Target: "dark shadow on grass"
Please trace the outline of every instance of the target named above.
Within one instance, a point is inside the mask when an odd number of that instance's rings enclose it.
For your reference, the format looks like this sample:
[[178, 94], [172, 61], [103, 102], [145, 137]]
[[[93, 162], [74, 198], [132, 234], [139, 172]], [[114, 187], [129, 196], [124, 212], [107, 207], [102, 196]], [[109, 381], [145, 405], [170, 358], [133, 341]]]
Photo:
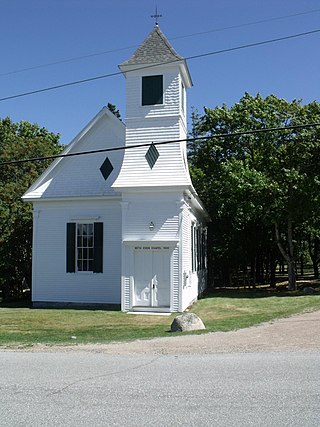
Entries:
[[71, 310], [75, 310], [80, 311], [84, 310], [95, 311], [121, 311], [121, 307], [120, 304], [116, 304], [94, 303], [79, 303], [57, 302], [32, 302], [32, 309], [48, 309]]
[[31, 303], [30, 301], [26, 301], [20, 300], [18, 301], [14, 301], [0, 302], [0, 309], [3, 308], [32, 308]]
[[112, 304], [89, 304], [67, 303], [47, 303], [35, 304], [29, 301], [24, 301], [14, 301], [0, 302], [0, 309], [3, 308], [27, 308], [35, 310], [45, 309], [48, 310], [68, 310], [85, 311], [83, 310], [90, 311], [120, 311], [121, 309], [120, 305]]
[[[237, 290], [225, 288], [226, 289], [212, 289], [207, 292], [203, 295], [201, 299], [214, 298], [238, 298], [255, 299], [259, 298], [282, 297], [300, 297], [309, 295], [320, 296], [320, 290], [319, 286], [310, 285], [310, 283], [305, 285], [296, 291], [289, 291], [285, 288], [279, 288], [267, 290], [265, 289], [237, 289]], [[311, 286], [315, 289], [315, 293], [307, 293], [302, 290], [304, 286]]]

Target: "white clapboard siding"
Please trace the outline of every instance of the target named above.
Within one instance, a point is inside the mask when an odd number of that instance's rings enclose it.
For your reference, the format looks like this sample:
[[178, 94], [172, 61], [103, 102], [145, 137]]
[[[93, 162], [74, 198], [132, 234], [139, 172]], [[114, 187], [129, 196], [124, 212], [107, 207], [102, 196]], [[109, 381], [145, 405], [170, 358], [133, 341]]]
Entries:
[[194, 217], [191, 213], [190, 208], [187, 204], [184, 204], [182, 211], [182, 231], [182, 261], [181, 259], [182, 267], [182, 282], [181, 305], [181, 311], [184, 311], [196, 298], [197, 300], [198, 292], [197, 294], [198, 285], [192, 272], [191, 251], [191, 214], [194, 219]]
[[[180, 98], [180, 90], [181, 78], [178, 69], [166, 71], [166, 69], [161, 69], [160, 71], [154, 70], [152, 71], [147, 69], [139, 73], [135, 72], [129, 74], [126, 81], [127, 94], [126, 111], [126, 123], [128, 127], [128, 120], [137, 117], [143, 117], [147, 119], [160, 116], [161, 117], [178, 115], [181, 113]], [[164, 105], [146, 106], [141, 105], [141, 80], [142, 76], [153, 75], [155, 74], [163, 74], [164, 78], [163, 85], [164, 83]]]
[[190, 212], [187, 204], [184, 204], [182, 210], [182, 219], [181, 223], [182, 233], [182, 248], [183, 252], [182, 263], [182, 270], [185, 275], [189, 275], [191, 268], [191, 227]]
[[148, 148], [141, 147], [126, 151], [122, 169], [116, 181], [113, 185], [114, 189], [130, 187], [170, 187], [183, 186], [187, 187], [192, 184], [185, 164], [183, 158], [179, 144], [172, 144], [169, 146], [161, 146], [157, 148], [159, 152], [159, 157], [152, 169], [150, 167], [145, 157]]
[[[126, 203], [123, 227], [123, 241], [130, 241], [145, 240], [152, 241], [177, 241], [179, 238], [179, 210], [177, 207], [177, 203], [182, 196], [181, 193], [172, 193], [159, 192], [155, 193], [149, 193], [123, 194], [123, 199]], [[151, 221], [155, 227], [151, 231], [149, 228]]]
[[180, 298], [181, 292], [180, 294], [181, 287], [179, 262], [179, 247], [176, 247], [173, 252], [172, 257], [172, 301], [171, 310], [172, 312], [176, 312], [181, 311], [181, 296]]
[[[186, 138], [186, 122], [181, 103], [181, 77], [179, 65], [175, 64], [170, 67], [166, 66], [126, 73], [127, 90], [126, 146], [170, 141], [175, 141]], [[186, 160], [186, 142], [156, 146], [160, 156], [151, 170], [145, 156], [149, 147], [138, 147], [126, 150], [122, 167], [119, 175], [113, 185], [114, 189], [142, 187], [154, 187], [183, 186], [187, 188], [192, 185]], [[164, 101], [162, 105], [155, 105], [141, 106], [141, 80], [143, 75], [163, 74], [164, 82]]]
[[[75, 197], [114, 195], [115, 191], [112, 187], [121, 167], [124, 151], [112, 151], [107, 153], [103, 152], [101, 153], [62, 158], [55, 161], [26, 193], [23, 197], [25, 199], [54, 198], [70, 196]], [[125, 142], [125, 126], [105, 107], [89, 124], [66, 148], [63, 152], [68, 154], [79, 152], [124, 146]], [[114, 169], [106, 181], [100, 172], [100, 168], [106, 157], [108, 157]]]
[[[99, 201], [89, 200], [87, 202], [73, 201], [61, 203], [57, 202], [34, 202], [34, 237], [33, 260], [33, 275], [32, 298], [34, 302], [59, 302], [120, 304], [121, 252], [121, 209], [120, 202], [116, 200]], [[88, 272], [66, 273], [66, 224], [71, 221], [90, 222], [92, 218], [104, 223], [104, 234], [103, 273], [92, 273]]]
[[205, 225], [208, 218], [198, 211], [189, 206], [185, 205], [183, 209], [182, 230], [182, 248], [183, 252], [182, 257], [182, 262], [183, 278], [182, 287], [181, 310], [183, 311], [199, 297], [204, 291], [207, 285], [207, 275], [205, 270], [192, 271], [191, 234], [191, 227], [192, 223], [200, 227]]

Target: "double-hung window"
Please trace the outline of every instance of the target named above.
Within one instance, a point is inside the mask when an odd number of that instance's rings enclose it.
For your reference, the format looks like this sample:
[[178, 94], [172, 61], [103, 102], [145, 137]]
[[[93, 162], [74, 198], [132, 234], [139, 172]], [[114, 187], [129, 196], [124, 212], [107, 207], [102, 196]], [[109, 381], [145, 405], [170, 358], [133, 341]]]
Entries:
[[198, 227], [192, 222], [191, 229], [191, 261], [192, 271], [194, 272], [202, 270], [206, 268], [206, 233], [205, 229]]
[[94, 240], [93, 223], [82, 223], [76, 225], [76, 232], [77, 236], [76, 237], [77, 241], [76, 260], [76, 267], [77, 271], [93, 271], [94, 255], [93, 251], [94, 247]]
[[103, 223], [98, 222], [90, 223], [77, 223], [73, 222], [71, 223], [67, 223], [67, 251], [66, 256], [67, 272], [86, 272], [103, 273]]
[[198, 235], [196, 226], [192, 222], [191, 229], [191, 262], [192, 270], [193, 272], [197, 271], [198, 259], [198, 251], [197, 239]]

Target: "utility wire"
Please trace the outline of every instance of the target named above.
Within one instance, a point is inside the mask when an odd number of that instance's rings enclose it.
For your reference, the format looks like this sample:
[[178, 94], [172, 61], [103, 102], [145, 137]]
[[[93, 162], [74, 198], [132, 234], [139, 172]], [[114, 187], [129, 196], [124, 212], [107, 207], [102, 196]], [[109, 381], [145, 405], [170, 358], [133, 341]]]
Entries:
[[[211, 52], [190, 56], [183, 59], [184, 60], [188, 60], [197, 59], [202, 57], [206, 57], [223, 53], [245, 49], [247, 48], [259, 46], [287, 40], [305, 36], [315, 34], [320, 32], [320, 29], [310, 31], [282, 37], [239, 46], [234, 47]], [[18, 94], [0, 98], [0, 101], [4, 101], [36, 94], [54, 90], [66, 87], [77, 85], [110, 77], [120, 75], [123, 73], [120, 71], [111, 73], [79, 80], [52, 86]], [[148, 69], [162, 65], [170, 64], [172, 63], [181, 62], [181, 59], [173, 60], [172, 61], [162, 62], [146, 66], [138, 67], [129, 71], [137, 71], [145, 69]]]
[[58, 65], [62, 64], [76, 61], [88, 58], [105, 55], [111, 53], [119, 52], [122, 51], [137, 48], [138, 46], [136, 45], [132, 45], [134, 46], [130, 46], [122, 48], [113, 49], [105, 51], [93, 53], [85, 55], [74, 57], [56, 61], [50, 62], [51, 63], [41, 64], [37, 65], [20, 69], [6, 72], [4, 73], [0, 73], [0, 77], [15, 74], [22, 73], [28, 71], [49, 67], [54, 65]]
[[102, 149], [85, 151], [47, 156], [25, 159], [15, 160], [0, 162], [0, 166], [33, 162], [38, 161], [51, 160], [59, 158], [73, 157], [77, 156], [116, 151], [134, 149], [134, 148], [149, 147], [152, 145], [166, 145], [175, 143], [186, 142], [192, 142], [200, 140], [206, 140], [224, 138], [229, 137], [263, 133], [270, 132], [292, 130], [316, 127], [320, 126], [320, 123], [310, 123], [308, 124], [294, 125], [290, 126], [280, 127], [267, 128], [252, 130], [230, 133], [224, 133], [199, 137], [190, 138], [148, 143], [117, 147], [114, 147]]
[[266, 19], [239, 24], [231, 26], [223, 27], [218, 28], [201, 32], [199, 32], [187, 35], [177, 36], [169, 39], [172, 40], [180, 39], [201, 35], [203, 35], [215, 32], [219, 32], [227, 30], [241, 28], [249, 26], [281, 20], [289, 18], [294, 17], [320, 12], [320, 9], [316, 9], [314, 10], [293, 14]]
[[[281, 16], [255, 21], [224, 27], [217, 28], [201, 32], [192, 33], [190, 34], [173, 37], [168, 40], [175, 40], [193, 37], [196, 36], [204, 35], [216, 32], [220, 32], [232, 29], [242, 28], [259, 24], [271, 22], [279, 20], [311, 14], [315, 13], [320, 12], [320, 9], [316, 9], [312, 10], [293, 14]], [[131, 49], [139, 47], [137, 45], [120, 48], [103, 51], [69, 58], [42, 64], [37, 65], [16, 70], [0, 73], [0, 77], [24, 72], [66, 63], [68, 63], [80, 60], [122, 51]]]

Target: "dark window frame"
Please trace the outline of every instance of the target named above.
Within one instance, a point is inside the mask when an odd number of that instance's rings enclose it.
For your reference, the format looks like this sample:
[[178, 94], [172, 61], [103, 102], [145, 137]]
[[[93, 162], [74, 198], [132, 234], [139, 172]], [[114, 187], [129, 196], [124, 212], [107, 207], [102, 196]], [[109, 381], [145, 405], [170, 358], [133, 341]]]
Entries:
[[163, 105], [164, 103], [163, 79], [163, 75], [153, 75], [149, 76], [142, 76], [142, 81], [141, 100], [142, 106], [157, 105]]
[[86, 272], [93, 273], [103, 273], [103, 222], [91, 222], [93, 225], [93, 261], [91, 265], [92, 269], [81, 270], [77, 268], [77, 263], [78, 259], [77, 254], [78, 249], [77, 238], [78, 235], [77, 230], [77, 226], [81, 224], [91, 224], [88, 220], [87, 222], [73, 222], [67, 223], [66, 250], [66, 273], [82, 273]]
[[191, 268], [192, 272], [197, 272], [202, 270], [206, 270], [207, 266], [207, 237], [206, 228], [204, 228], [200, 225], [193, 222], [191, 224]]

